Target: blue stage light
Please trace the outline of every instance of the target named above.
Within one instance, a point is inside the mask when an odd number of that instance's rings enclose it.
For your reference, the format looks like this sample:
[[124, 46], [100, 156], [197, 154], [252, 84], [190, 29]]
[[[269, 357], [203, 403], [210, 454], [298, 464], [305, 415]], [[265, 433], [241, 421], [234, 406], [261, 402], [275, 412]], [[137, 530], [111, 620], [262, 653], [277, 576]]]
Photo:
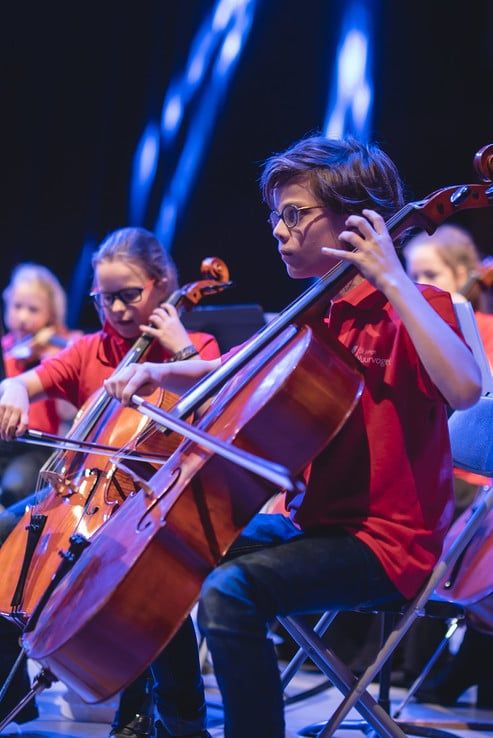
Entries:
[[[174, 77], [170, 84], [163, 103], [159, 129], [153, 122], [147, 126], [135, 153], [132, 179], [130, 205], [131, 220], [134, 225], [143, 224], [160, 155], [166, 150], [167, 160], [176, 162], [166, 182], [154, 230], [167, 248], [171, 248], [176, 226], [189, 195], [200, 163], [204, 156], [223, 99], [236, 64], [245, 45], [253, 20], [257, 0], [216, 0], [211, 11], [203, 21], [193, 40], [184, 72]], [[178, 151], [178, 139], [183, 145]]]
[[372, 64], [372, 28], [369, 2], [353, 2], [346, 7], [341, 27], [341, 38], [338, 48], [327, 114], [324, 129], [327, 136], [331, 138], [339, 138], [345, 134], [350, 133], [364, 140], [369, 137], [371, 124], [371, 114], [373, 98]]

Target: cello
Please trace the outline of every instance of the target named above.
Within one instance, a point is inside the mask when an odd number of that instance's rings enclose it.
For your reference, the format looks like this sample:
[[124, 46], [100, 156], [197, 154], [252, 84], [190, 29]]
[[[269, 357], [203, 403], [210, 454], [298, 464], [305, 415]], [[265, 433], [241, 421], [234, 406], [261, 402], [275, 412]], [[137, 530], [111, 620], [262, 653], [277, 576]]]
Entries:
[[[47, 490], [43, 490], [39, 502], [28, 509], [0, 550], [0, 566], [4, 572], [0, 589], [0, 613], [23, 626], [31, 614], [36, 603], [52, 583], [52, 578], [60, 563], [59, 552], [66, 549], [70, 536], [78, 531], [88, 538], [117, 511], [124, 501], [136, 488], [132, 467], [138, 468], [140, 476], [151, 475], [179, 442], [179, 438], [165, 436], [133, 409], [125, 410], [102, 389], [89, 398], [79, 412], [67, 437], [62, 439], [33, 432], [29, 434], [27, 440], [60, 447], [66, 450], [51, 457], [40, 472], [40, 481], [49, 485]], [[192, 308], [205, 296], [220, 292], [231, 285], [226, 265], [219, 258], [207, 258], [201, 264], [202, 279], [186, 285], [174, 292], [168, 300], [182, 310]], [[143, 359], [153, 339], [144, 333], [120, 362], [119, 367]], [[126, 471], [118, 469], [109, 459], [116, 443], [117, 448], [128, 447], [132, 457]], [[154, 400], [161, 406], [170, 406], [176, 397], [165, 391], [156, 393]], [[155, 453], [147, 451], [150, 441]], [[88, 449], [82, 456], [77, 448]], [[105, 456], [102, 463], [99, 457], [101, 453]]]
[[[170, 417], [134, 396], [133, 401], [153, 417], [160, 417], [171, 428], [185, 430], [174, 418], [194, 408], [224, 385], [211, 408], [198, 423], [196, 437], [184, 441], [168, 461], [122, 509], [118, 528], [111, 520], [103, 527], [51, 597], [32, 630], [25, 633], [24, 642], [28, 652], [76, 690], [88, 702], [103, 700], [133, 680], [167, 643], [199, 595], [201, 581], [219, 561], [244, 526], [272, 492], [272, 482], [254, 477], [238, 463], [245, 450], [287, 467], [286, 479], [289, 484], [332, 438], [355, 407], [363, 384], [354, 358], [333, 339], [329, 348], [317, 337], [317, 327], [329, 301], [355, 273], [354, 267], [339, 264], [179, 403]], [[490, 207], [493, 203], [493, 187], [490, 183], [443, 188], [423, 201], [409, 204], [386, 224], [394, 237], [415, 224], [430, 231], [444, 219], [464, 208]], [[206, 445], [212, 437], [239, 448], [237, 461], [224, 460]], [[295, 415], [297, 427], [297, 440], [288, 431]], [[156, 590], [168, 594], [166, 602], [156, 601]]]

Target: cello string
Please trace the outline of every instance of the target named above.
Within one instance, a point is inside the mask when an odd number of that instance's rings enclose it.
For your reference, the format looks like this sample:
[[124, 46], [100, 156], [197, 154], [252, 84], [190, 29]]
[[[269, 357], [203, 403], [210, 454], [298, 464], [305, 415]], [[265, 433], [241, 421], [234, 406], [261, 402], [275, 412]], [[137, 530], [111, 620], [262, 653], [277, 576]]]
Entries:
[[[229, 279], [229, 270], [223, 261], [216, 257], [210, 257], [201, 263], [201, 274], [209, 279], [203, 279], [180, 287], [168, 297], [167, 301], [179, 308], [181, 303], [195, 305], [205, 296], [222, 292], [234, 284]], [[95, 425], [101, 418], [110, 405], [118, 406], [118, 402], [109, 396], [102, 386], [99, 391], [92, 399], [89, 404], [75, 420], [65, 439], [76, 441], [85, 440]], [[154, 340], [152, 336], [144, 333], [137, 340], [116, 367], [115, 371], [141, 359]], [[48, 460], [42, 471], [46, 472], [57, 472], [57, 467], [64, 462], [63, 449], [67, 450], [67, 446], [61, 446]], [[124, 453], [133, 452], [137, 444], [141, 442], [140, 432], [135, 439], [130, 438], [122, 448]], [[144, 430], [144, 441], [148, 440], [157, 426], [151, 421]]]

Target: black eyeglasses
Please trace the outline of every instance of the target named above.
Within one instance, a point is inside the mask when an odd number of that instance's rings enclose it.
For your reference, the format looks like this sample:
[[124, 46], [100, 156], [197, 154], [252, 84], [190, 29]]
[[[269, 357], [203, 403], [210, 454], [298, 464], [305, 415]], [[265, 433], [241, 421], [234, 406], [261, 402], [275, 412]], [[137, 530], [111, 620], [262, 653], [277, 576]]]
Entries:
[[305, 206], [301, 207], [291, 204], [287, 204], [280, 213], [274, 210], [271, 211], [268, 218], [268, 221], [273, 231], [281, 218], [282, 219], [287, 228], [291, 229], [298, 225], [300, 218], [300, 212], [319, 208], [323, 208], [326, 206]]
[[131, 287], [112, 292], [102, 292], [95, 291], [90, 293], [90, 296], [94, 301], [98, 307], [112, 308], [114, 301], [118, 299], [126, 305], [132, 304], [140, 302], [145, 288], [143, 287]]

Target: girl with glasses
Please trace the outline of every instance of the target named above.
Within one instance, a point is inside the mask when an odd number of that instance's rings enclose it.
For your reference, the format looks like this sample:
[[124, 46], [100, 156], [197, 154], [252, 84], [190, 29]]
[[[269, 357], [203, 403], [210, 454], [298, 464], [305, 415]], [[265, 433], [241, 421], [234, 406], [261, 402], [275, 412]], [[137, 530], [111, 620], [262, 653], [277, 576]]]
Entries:
[[[45, 397], [66, 399], [78, 408], [100, 388], [142, 333], [150, 334], [154, 340], [147, 353], [148, 359], [159, 363], [199, 356], [207, 361], [219, 356], [219, 348], [213, 336], [203, 333], [188, 333], [181, 322], [176, 308], [166, 301], [178, 285], [176, 267], [158, 240], [152, 233], [140, 228], [124, 228], [110, 234], [93, 256], [94, 277], [92, 294], [103, 323], [102, 329], [96, 333], [83, 336], [55, 356], [15, 378], [5, 380], [0, 386], [1, 436], [5, 441], [23, 433], [28, 428], [30, 403]], [[188, 618], [154, 668], [160, 673], [159, 688], [154, 695], [162, 723], [169, 726], [170, 735], [205, 736], [205, 712], [203, 688], [198, 661], [194, 627]], [[140, 737], [151, 734], [153, 722], [146, 719], [138, 720], [143, 700], [142, 683], [129, 691], [127, 700], [120, 707], [112, 732], [113, 736]], [[3, 541], [24, 511], [24, 502], [19, 509], [9, 509], [3, 530], [0, 515], [0, 530]]]
[[148, 231], [138, 228], [126, 228], [114, 232], [103, 242], [93, 257], [94, 280], [91, 294], [95, 302], [103, 323], [101, 331], [82, 337], [57, 355], [45, 361], [41, 365], [2, 385], [0, 408], [3, 423], [2, 437], [10, 437], [21, 434], [28, 428], [28, 410], [30, 402], [43, 396], [62, 397], [79, 407], [101, 386], [140, 335], [145, 332], [155, 339], [149, 350], [148, 359], [159, 362], [175, 360], [184, 353], [210, 359], [218, 355], [218, 345], [212, 335], [199, 333], [189, 335], [180, 320], [176, 308], [165, 301], [177, 287], [176, 267], [157, 239]]

